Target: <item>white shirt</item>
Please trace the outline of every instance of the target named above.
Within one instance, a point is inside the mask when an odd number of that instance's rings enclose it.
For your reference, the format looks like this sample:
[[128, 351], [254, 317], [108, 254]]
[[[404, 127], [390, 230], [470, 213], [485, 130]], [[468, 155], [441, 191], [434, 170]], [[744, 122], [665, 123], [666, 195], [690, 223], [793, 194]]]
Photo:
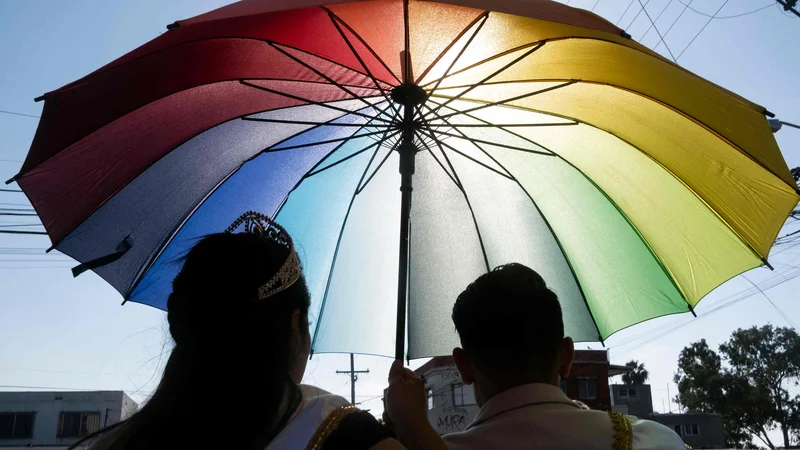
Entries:
[[[583, 410], [578, 408], [557, 386], [537, 383], [519, 386], [503, 392], [490, 399], [479, 411], [472, 423], [462, 432], [445, 435], [444, 439], [450, 450], [469, 450], [474, 449], [505, 450], [612, 449], [615, 431], [608, 412]], [[674, 431], [658, 423], [626, 416], [632, 427], [632, 450], [684, 450], [686, 446]]]

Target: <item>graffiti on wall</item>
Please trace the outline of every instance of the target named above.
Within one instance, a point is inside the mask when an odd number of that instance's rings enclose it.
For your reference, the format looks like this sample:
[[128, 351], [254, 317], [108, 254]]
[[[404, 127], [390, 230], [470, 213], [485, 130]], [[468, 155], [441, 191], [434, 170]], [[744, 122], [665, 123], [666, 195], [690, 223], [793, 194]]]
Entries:
[[453, 401], [452, 386], [460, 382], [460, 376], [456, 370], [442, 372], [439, 374], [442, 381], [434, 396], [436, 415], [430, 419], [439, 434], [445, 434], [464, 430], [472, 419], [469, 414], [466, 408], [454, 405]]

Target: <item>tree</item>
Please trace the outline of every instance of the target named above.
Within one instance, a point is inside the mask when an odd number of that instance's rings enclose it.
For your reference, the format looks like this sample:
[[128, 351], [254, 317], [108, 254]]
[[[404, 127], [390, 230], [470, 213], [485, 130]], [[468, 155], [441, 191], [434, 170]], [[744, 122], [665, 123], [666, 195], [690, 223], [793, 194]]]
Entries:
[[789, 447], [793, 424], [792, 412], [796, 409], [795, 399], [790, 397], [786, 386], [790, 381], [797, 381], [800, 376], [800, 337], [793, 329], [779, 327], [774, 329], [770, 324], [760, 328], [753, 327], [746, 330], [740, 329], [733, 333], [730, 341], [720, 346], [720, 351], [724, 353], [730, 363], [733, 375], [747, 380], [750, 385], [760, 389], [773, 405], [770, 418], [781, 430], [785, 447]]
[[649, 372], [645, 369], [644, 364], [639, 362], [635, 360], [631, 360], [624, 365], [632, 369], [622, 374], [622, 380], [624, 384], [629, 385], [640, 385], [645, 383], [649, 377]]
[[675, 377], [679, 392], [676, 401], [690, 410], [700, 412], [717, 412], [722, 416], [726, 431], [727, 445], [733, 447], [752, 445], [751, 438], [757, 438], [770, 448], [775, 448], [768, 435], [769, 430], [780, 428], [786, 448], [791, 444], [790, 436], [800, 435], [800, 397], [790, 398], [786, 386], [800, 379], [800, 338], [794, 330], [767, 325], [761, 328], [739, 329], [734, 332], [729, 341], [720, 346], [720, 355], [709, 347], [705, 340], [693, 343], [681, 352]]

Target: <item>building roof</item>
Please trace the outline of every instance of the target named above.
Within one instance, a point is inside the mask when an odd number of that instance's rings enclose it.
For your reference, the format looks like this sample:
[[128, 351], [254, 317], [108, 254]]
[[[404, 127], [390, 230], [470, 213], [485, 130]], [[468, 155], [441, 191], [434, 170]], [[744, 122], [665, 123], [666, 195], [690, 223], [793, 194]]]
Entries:
[[414, 371], [417, 376], [421, 376], [425, 375], [435, 369], [443, 367], [451, 367], [455, 364], [452, 356], [439, 356], [433, 358], [424, 364]]

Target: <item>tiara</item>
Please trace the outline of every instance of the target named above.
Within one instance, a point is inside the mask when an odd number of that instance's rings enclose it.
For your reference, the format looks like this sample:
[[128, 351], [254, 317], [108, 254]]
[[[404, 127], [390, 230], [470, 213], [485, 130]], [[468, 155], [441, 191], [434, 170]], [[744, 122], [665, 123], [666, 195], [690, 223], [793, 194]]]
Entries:
[[224, 232], [232, 233], [241, 227], [243, 232], [256, 234], [286, 247], [289, 251], [289, 255], [277, 273], [265, 284], [258, 289], [258, 300], [264, 300], [290, 287], [299, 279], [301, 272], [300, 260], [295, 250], [293, 242], [287, 231], [267, 216], [253, 211], [247, 211], [234, 221]]

